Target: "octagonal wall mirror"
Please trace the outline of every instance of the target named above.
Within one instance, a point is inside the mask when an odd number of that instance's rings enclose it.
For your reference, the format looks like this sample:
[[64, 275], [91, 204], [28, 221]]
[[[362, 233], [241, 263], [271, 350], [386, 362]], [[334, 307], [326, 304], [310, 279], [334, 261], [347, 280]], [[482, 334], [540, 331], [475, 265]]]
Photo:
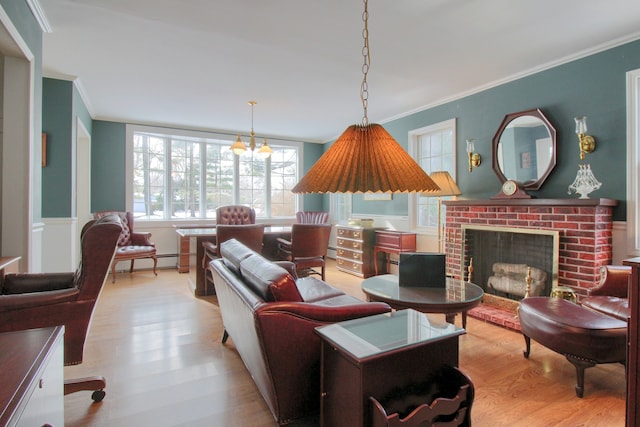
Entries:
[[526, 190], [539, 190], [556, 165], [556, 130], [539, 108], [506, 115], [493, 139], [492, 150], [492, 157], [493, 169], [502, 183], [508, 180], [516, 181]]

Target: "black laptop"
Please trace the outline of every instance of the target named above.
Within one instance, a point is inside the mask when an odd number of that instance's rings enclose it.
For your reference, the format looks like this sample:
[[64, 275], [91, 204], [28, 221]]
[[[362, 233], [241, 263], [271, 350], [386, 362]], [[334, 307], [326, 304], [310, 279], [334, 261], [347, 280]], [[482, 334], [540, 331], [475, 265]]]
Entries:
[[399, 286], [408, 287], [421, 287], [444, 288], [446, 283], [445, 254], [441, 253], [423, 253], [401, 252], [399, 256]]

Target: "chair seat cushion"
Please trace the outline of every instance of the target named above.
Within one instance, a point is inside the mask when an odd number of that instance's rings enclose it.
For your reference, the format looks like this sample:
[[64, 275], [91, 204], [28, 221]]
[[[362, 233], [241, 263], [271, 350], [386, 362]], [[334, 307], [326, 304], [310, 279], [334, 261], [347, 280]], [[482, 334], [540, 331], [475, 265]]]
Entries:
[[630, 316], [629, 302], [627, 298], [623, 298], [612, 296], [607, 296], [601, 295], [597, 296], [585, 297], [580, 301], [581, 305], [614, 317], [621, 320], [626, 321]]
[[122, 246], [117, 248], [115, 256], [116, 259], [124, 258], [125, 259], [138, 258], [147, 257], [151, 257], [156, 255], [156, 250], [155, 246]]
[[343, 295], [343, 292], [320, 280], [314, 277], [299, 278], [297, 282], [297, 287], [303, 301], [312, 303], [338, 296]]

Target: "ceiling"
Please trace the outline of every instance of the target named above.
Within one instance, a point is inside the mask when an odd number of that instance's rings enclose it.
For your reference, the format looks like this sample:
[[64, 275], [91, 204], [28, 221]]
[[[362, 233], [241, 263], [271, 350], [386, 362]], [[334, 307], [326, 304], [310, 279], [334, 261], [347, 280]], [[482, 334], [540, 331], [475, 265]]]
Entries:
[[[198, 129], [248, 133], [251, 126], [251, 108], [246, 102], [255, 99], [254, 126], [257, 135], [323, 143], [336, 137], [350, 125], [362, 122], [363, 110], [360, 98], [363, 58], [362, 20], [363, 2], [353, 0], [37, 0], [52, 31], [43, 36], [43, 74], [48, 77], [75, 79], [94, 119]], [[632, 0], [585, 1], [581, 0], [371, 0], [368, 6], [371, 62], [368, 78], [368, 121], [379, 123], [597, 51], [639, 38], [640, 1]]]

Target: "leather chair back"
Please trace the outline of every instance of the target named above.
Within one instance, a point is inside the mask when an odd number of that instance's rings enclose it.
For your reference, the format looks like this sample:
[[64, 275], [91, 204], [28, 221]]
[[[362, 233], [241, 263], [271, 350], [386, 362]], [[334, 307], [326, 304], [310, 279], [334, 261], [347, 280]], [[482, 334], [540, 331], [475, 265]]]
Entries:
[[294, 261], [303, 258], [324, 258], [327, 253], [331, 229], [331, 224], [292, 224], [291, 241], [291, 254]]
[[219, 224], [237, 225], [246, 224], [255, 224], [255, 210], [251, 207], [240, 205], [229, 205], [216, 208], [216, 223]]
[[300, 211], [296, 213], [296, 218], [298, 223], [307, 224], [329, 224], [329, 213], [322, 211]]
[[264, 231], [264, 224], [244, 224], [240, 225], [216, 225], [216, 235], [217, 247], [219, 248], [222, 243], [231, 239], [235, 239], [242, 243], [254, 251], [260, 253], [263, 245]]

